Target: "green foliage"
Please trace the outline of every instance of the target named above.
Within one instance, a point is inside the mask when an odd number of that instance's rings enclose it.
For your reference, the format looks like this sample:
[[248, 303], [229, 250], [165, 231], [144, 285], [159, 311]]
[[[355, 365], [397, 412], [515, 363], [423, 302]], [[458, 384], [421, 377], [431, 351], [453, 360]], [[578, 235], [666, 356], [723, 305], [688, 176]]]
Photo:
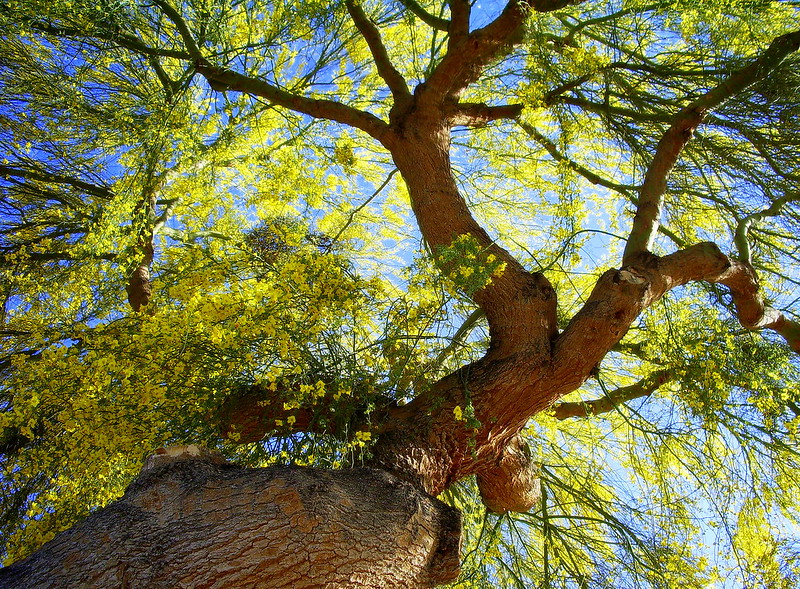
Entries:
[[[0, 528], [2, 560], [12, 563], [123, 492], [148, 453], [165, 444], [203, 442], [246, 464], [294, 463], [342, 466], [370, 445], [370, 432], [296, 434], [275, 423], [275, 436], [247, 446], [221, 437], [212, 415], [232, 392], [255, 384], [282, 395], [278, 401], [291, 410], [333, 396], [332, 423], [355, 406], [368, 413], [387, 398], [403, 404], [451, 371], [483, 355], [487, 331], [469, 297], [503, 272], [503, 264], [466, 237], [430, 253], [414, 227], [406, 191], [387, 153], [363, 134], [296, 114], [242, 94], [213, 91], [197, 74], [173, 22], [153, 2], [0, 0]], [[526, 515], [487, 515], [470, 480], [450, 488], [447, 497], [465, 513], [464, 573], [457, 587], [709, 587], [718, 582], [788, 588], [798, 581], [800, 365], [781, 343], [732, 323], [729, 302], [711, 287], [686, 287], [649, 310], [601, 365], [596, 376], [564, 401], [593, 400], [667, 369], [672, 377], [655, 392], [591, 419], [556, 420], [550, 412], [538, 415], [525, 430], [543, 467], [541, 506]], [[452, 157], [455, 177], [477, 219], [529, 269], [544, 271], [558, 292], [559, 316], [567, 320], [581, 307], [600, 272], [618, 264], [641, 179], [658, 140], [676, 111], [800, 22], [795, 2], [586, 2], [552, 14], [530, 14], [525, 43], [468, 89], [463, 100], [524, 104], [523, 126], [504, 122], [454, 134]], [[800, 221], [796, 195], [800, 161], [797, 58], [791, 58], [770, 77], [716, 110], [688, 145], [671, 178], [658, 254], [707, 238], [732, 251], [744, 221], [788, 195], [785, 207], [745, 231], [767, 296], [774, 307], [788, 310], [797, 299]], [[203, 51], [220, 67], [229, 66], [305, 97], [334, 99], [388, 119], [391, 104], [367, 47], [340, 2], [194, 2], [177, 6]], [[410, 83], [420, 82], [442, 56], [447, 37], [391, 2], [366, 2], [395, 64]], [[137, 314], [126, 303], [125, 286], [151, 234], [155, 253], [150, 269], [153, 299]], [[500, 11], [496, 3], [475, 3], [473, 21], [480, 27]], [[418, 2], [433, 14], [447, 14], [446, 3]], [[470, 419], [470, 407], [458, 407], [457, 419]]]

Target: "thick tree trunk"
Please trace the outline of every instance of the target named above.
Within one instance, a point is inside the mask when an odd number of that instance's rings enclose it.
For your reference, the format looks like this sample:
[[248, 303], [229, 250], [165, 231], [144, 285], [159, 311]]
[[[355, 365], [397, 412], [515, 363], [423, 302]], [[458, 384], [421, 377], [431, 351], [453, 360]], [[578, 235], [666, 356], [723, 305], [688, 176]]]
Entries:
[[30, 557], [0, 572], [0, 588], [169, 588], [182, 587], [255, 588], [370, 587], [425, 588], [452, 581], [459, 573], [460, 514], [455, 509], [380, 470], [358, 469], [335, 471], [294, 467], [251, 469], [237, 467], [212, 454], [191, 446], [152, 458], [122, 498], [54, 539]]

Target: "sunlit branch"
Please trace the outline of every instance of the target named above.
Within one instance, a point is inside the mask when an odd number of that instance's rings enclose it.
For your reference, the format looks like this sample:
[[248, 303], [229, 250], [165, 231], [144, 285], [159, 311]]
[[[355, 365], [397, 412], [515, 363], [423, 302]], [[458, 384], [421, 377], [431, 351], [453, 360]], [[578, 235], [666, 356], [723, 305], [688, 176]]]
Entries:
[[148, 56], [148, 61], [163, 87], [167, 101], [170, 101], [180, 85], [179, 83], [172, 80], [164, 70], [156, 56]]
[[380, 193], [389, 183], [394, 175], [399, 171], [396, 167], [388, 175], [384, 181], [365, 201], [355, 208], [349, 213], [348, 218], [341, 228], [331, 240], [331, 244], [335, 244], [344, 232], [351, 224], [355, 218], [355, 216], [369, 204], [373, 200], [377, 197]]
[[263, 80], [247, 76], [226, 68], [214, 66], [203, 56], [183, 18], [172, 6], [162, 0], [154, 0], [168, 18], [173, 22], [180, 34], [194, 63], [195, 70], [206, 78], [213, 90], [221, 91], [237, 91], [264, 98], [278, 105], [311, 116], [336, 121], [363, 130], [380, 141], [389, 126], [374, 115], [332, 100], [318, 100], [308, 98], [288, 92], [270, 84]]
[[[586, 28], [592, 26], [597, 25], [616, 20], [622, 17], [637, 12], [644, 13], [658, 8], [659, 4], [652, 4], [652, 5], [639, 8], [630, 7], [605, 15], [581, 21], [576, 24], [570, 31], [564, 40], [565, 44], [570, 44], [575, 37]], [[561, 19], [563, 23], [565, 19]]]
[[441, 103], [446, 99], [456, 96], [479, 77], [484, 67], [496, 58], [510, 50], [515, 45], [522, 41], [524, 30], [523, 26], [528, 6], [519, 0], [511, 0], [500, 15], [488, 25], [469, 34], [466, 42], [457, 48], [450, 44], [446, 54], [425, 83], [423, 93], [431, 102]]
[[[184, 51], [150, 47], [142, 42], [139, 38], [119, 31], [107, 32], [97, 28], [91, 31], [91, 37], [131, 50], [146, 56], [163, 57], [169, 57], [179, 59], [190, 59], [190, 55]], [[82, 40], [87, 38], [87, 31], [80, 29], [57, 26], [48, 23], [37, 21], [28, 21], [29, 26], [38, 31], [59, 37]]]
[[437, 368], [455, 351], [457, 347], [461, 346], [466, 338], [472, 331], [481, 319], [485, 318], [485, 313], [481, 308], [476, 308], [463, 322], [451, 339], [448, 345], [437, 354], [437, 355], [429, 364], [432, 368]]
[[750, 246], [748, 238], [748, 232], [751, 227], [765, 218], [779, 215], [782, 209], [787, 203], [792, 202], [800, 201], [800, 193], [788, 194], [774, 201], [771, 206], [759, 212], [751, 214], [740, 220], [735, 231], [734, 242], [738, 251], [738, 257], [740, 261], [746, 264], [751, 264], [751, 255]]
[[559, 403], [553, 407], [554, 415], [559, 420], [575, 417], [588, 417], [609, 412], [629, 401], [648, 396], [655, 392], [660, 386], [674, 378], [671, 370], [666, 369], [658, 371], [643, 379], [631, 385], [621, 387], [607, 393], [604, 397], [588, 401]]
[[[643, 112], [632, 109], [610, 104], [593, 102], [589, 100], [572, 96], [561, 96], [551, 92], [547, 96], [545, 103], [547, 105], [559, 103], [577, 107], [590, 112], [604, 116], [609, 116], [613, 115], [640, 122], [658, 122], [665, 123], [672, 122], [675, 118], [667, 114], [648, 112]], [[571, 89], [567, 84], [564, 91]]]
[[378, 140], [384, 138], [389, 128], [386, 123], [374, 115], [332, 100], [321, 100], [308, 98], [287, 92], [260, 79], [250, 77], [225, 68], [215, 67], [204, 60], [195, 64], [197, 71], [206, 78], [214, 89], [235, 91], [263, 98], [279, 106], [304, 114], [341, 123], [364, 131]]
[[627, 264], [638, 254], [650, 251], [659, 225], [668, 178], [679, 156], [695, 130], [703, 121], [708, 110], [718, 106], [728, 99], [769, 74], [786, 57], [800, 47], [800, 31], [778, 37], [758, 59], [730, 76], [720, 84], [686, 106], [676, 116], [669, 129], [664, 133], [657, 147], [640, 192], [639, 203], [623, 258], [623, 264]]
[[523, 109], [523, 105], [519, 104], [515, 104], [492, 106], [480, 103], [461, 103], [456, 105], [452, 109], [452, 113], [448, 115], [450, 124], [454, 126], [458, 125], [476, 127], [482, 126], [496, 120], [509, 119], [517, 119], [520, 115]]
[[800, 323], [789, 319], [780, 311], [765, 305], [761, 294], [757, 276], [751, 265], [737, 260], [731, 260], [729, 269], [717, 277], [708, 277], [708, 281], [723, 284], [729, 288], [736, 311], [737, 317], [743, 326], [749, 329], [770, 329], [781, 335], [795, 352], [800, 353]]
[[435, 16], [429, 13], [414, 0], [399, 0], [401, 4], [418, 17], [426, 24], [435, 29], [443, 31], [447, 31], [449, 26], [449, 21]]
[[172, 23], [176, 28], [188, 52], [191, 59], [196, 60], [201, 60], [203, 56], [186, 22], [177, 10], [167, 2], [163, 0], [152, 0], [153, 2]]
[[636, 264], [628, 265], [618, 270], [609, 270], [600, 277], [584, 305], [554, 342], [553, 360], [557, 377], [561, 379], [574, 379], [575, 389], [590, 375], [596, 365], [623, 337], [637, 317], [669, 291], [693, 281], [720, 283], [730, 288], [738, 320], [748, 329], [770, 328], [783, 336], [794, 350], [800, 352], [800, 324], [790, 320], [780, 312], [765, 305], [759, 291], [757, 278], [751, 266], [727, 257], [714, 243], [699, 243], [663, 257], [650, 254], [638, 258]]
[[[60, 261], [81, 261], [89, 259], [100, 260], [113, 261], [117, 258], [117, 254], [112, 252], [92, 254], [81, 253], [80, 257], [68, 252], [64, 252], [25, 252], [24, 259], [37, 262]], [[0, 267], [10, 265], [9, 254], [4, 253], [0, 253]]]
[[626, 195], [637, 188], [634, 186], [624, 185], [613, 182], [595, 173], [563, 155], [552, 141], [537, 130], [531, 125], [522, 121], [517, 121], [518, 125], [531, 137], [544, 147], [556, 162], [564, 162], [573, 170], [588, 180], [592, 184], [603, 186], [627, 196]]
[[378, 29], [365, 13], [359, 4], [353, 0], [346, 0], [345, 4], [352, 19], [368, 46], [372, 55], [380, 77], [385, 81], [393, 96], [395, 103], [406, 103], [410, 98], [410, 93], [406, 81], [397, 69], [392, 64], [382, 40]]

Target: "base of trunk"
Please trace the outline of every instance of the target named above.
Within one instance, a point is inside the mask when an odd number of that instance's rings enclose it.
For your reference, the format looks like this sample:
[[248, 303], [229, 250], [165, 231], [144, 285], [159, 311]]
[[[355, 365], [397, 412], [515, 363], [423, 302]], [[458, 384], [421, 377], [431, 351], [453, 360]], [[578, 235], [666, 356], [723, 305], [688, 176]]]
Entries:
[[430, 587], [456, 579], [459, 572], [460, 512], [388, 473], [377, 469], [328, 470], [294, 467], [249, 469], [222, 462], [207, 453], [160, 456], [148, 464], [123, 497], [54, 539], [30, 557], [0, 571], [0, 587], [237, 587], [241, 588], [382, 587]]

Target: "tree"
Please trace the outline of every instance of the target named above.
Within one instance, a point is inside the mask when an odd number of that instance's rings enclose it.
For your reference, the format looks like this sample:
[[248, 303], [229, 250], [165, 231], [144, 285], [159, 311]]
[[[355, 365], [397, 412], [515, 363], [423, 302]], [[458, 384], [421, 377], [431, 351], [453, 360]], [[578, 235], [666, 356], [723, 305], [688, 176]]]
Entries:
[[[800, 105], [797, 100], [800, 21], [795, 2], [577, 2], [562, 0], [475, 2], [286, 2], [5, 0], [0, 4], [2, 85], [2, 366], [3, 537], [6, 563], [16, 562], [93, 511], [86, 520], [0, 574], [5, 583], [186, 586], [432, 586], [458, 578], [459, 586], [704, 586], [732, 567], [741, 582], [788, 588], [799, 578], [798, 539], [780, 526], [797, 521], [800, 325], [790, 308], [797, 298]], [[162, 450], [114, 504], [154, 448], [184, 444], [183, 450]], [[716, 559], [700, 546], [713, 532], [718, 527]], [[253, 470], [235, 467], [195, 443], [215, 449]]]

